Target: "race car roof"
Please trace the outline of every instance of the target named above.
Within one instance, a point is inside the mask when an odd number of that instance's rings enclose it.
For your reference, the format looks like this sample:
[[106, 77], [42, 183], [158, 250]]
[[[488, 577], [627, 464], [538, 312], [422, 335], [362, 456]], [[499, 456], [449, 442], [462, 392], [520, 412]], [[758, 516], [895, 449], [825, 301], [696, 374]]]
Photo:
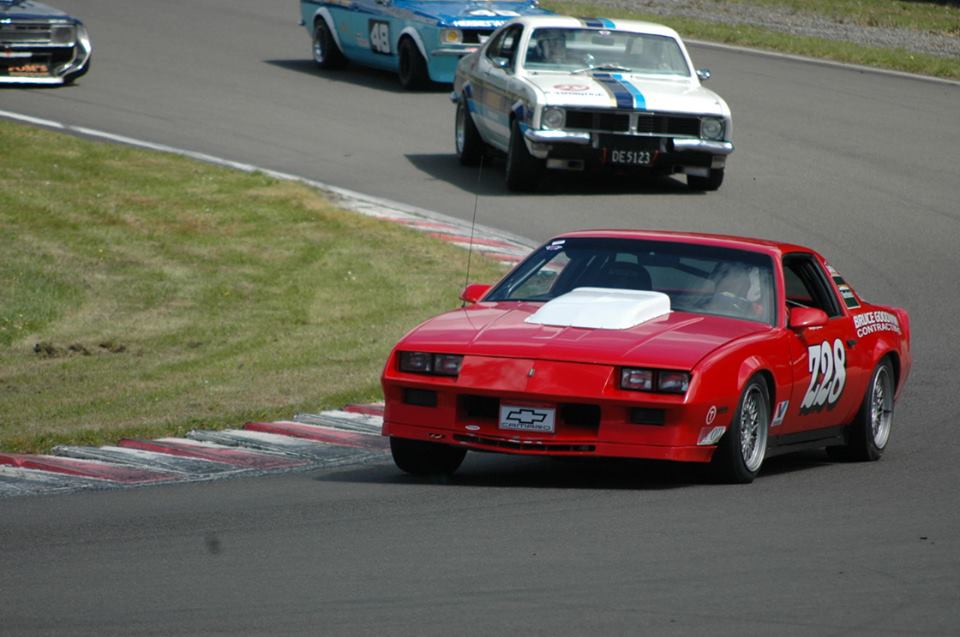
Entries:
[[812, 249], [799, 245], [756, 238], [706, 233], [654, 230], [618, 229], [586, 229], [562, 234], [552, 238], [549, 242], [569, 238], [610, 238], [664, 241], [730, 248], [759, 252], [782, 254], [794, 252], [803, 252], [814, 253]]
[[594, 28], [626, 31], [666, 36], [679, 39], [678, 32], [664, 25], [656, 23], [622, 19], [596, 18], [582, 18], [554, 15], [552, 16], [524, 16], [511, 20], [511, 24], [520, 23], [536, 28], [544, 27], [573, 28]]

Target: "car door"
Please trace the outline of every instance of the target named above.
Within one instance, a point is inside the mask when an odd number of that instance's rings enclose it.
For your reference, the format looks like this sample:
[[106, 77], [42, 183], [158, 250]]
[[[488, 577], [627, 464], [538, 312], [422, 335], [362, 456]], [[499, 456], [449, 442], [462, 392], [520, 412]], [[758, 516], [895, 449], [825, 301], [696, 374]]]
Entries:
[[844, 425], [850, 422], [862, 401], [865, 384], [864, 370], [868, 354], [863, 347], [858, 348], [852, 317], [841, 302], [821, 260], [812, 253], [794, 253], [783, 256], [783, 269], [787, 307], [812, 307], [822, 309], [829, 316], [825, 325], [792, 331], [789, 340], [793, 385], [788, 404], [779, 400], [774, 409], [774, 435], [795, 434]]
[[476, 113], [480, 115], [476, 122], [485, 140], [506, 151], [509, 140], [510, 131], [509, 124], [510, 110], [516, 98], [509, 92], [509, 83], [514, 73], [523, 29], [522, 25], [516, 23], [497, 33], [478, 61], [476, 72], [476, 80], [473, 87]]
[[396, 13], [389, 0], [352, 0], [352, 9], [349, 13], [350, 35], [350, 45], [354, 59], [370, 66], [388, 69], [393, 69], [396, 65], [396, 53], [393, 42], [397, 36]]

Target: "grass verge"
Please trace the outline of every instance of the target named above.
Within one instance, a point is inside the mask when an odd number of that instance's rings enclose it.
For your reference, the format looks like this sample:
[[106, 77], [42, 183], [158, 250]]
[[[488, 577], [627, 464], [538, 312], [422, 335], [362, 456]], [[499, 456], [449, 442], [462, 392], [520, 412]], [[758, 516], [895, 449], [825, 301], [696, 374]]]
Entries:
[[[314, 190], [302, 185], [210, 166], [173, 155], [152, 153], [0, 121], [0, 450], [37, 453], [59, 443], [106, 444], [125, 436], [150, 437], [181, 434], [194, 427], [238, 426], [247, 420], [289, 418], [297, 411], [311, 411], [379, 398], [379, 373], [389, 349], [404, 332], [431, 314], [456, 306], [467, 252], [402, 227], [338, 210]], [[489, 261], [474, 259], [474, 280], [495, 280], [503, 270]]]
[[[669, 17], [584, 2], [573, 2], [565, 0], [544, 0], [543, 6], [559, 13], [568, 14], [644, 20], [666, 24], [687, 38], [755, 48], [803, 56], [945, 78], [960, 80], [960, 58], [929, 55], [898, 49], [874, 47], [822, 38], [799, 36], [748, 25], [734, 25], [682, 17]], [[797, 3], [790, 0], [755, 0], [756, 4], [776, 5], [812, 13], [871, 26], [897, 26], [923, 29], [953, 37], [960, 35], [960, 8], [940, 5], [912, 5], [902, 2], [887, 2], [867, 3], [845, 0], [834, 6], [830, 2]]]

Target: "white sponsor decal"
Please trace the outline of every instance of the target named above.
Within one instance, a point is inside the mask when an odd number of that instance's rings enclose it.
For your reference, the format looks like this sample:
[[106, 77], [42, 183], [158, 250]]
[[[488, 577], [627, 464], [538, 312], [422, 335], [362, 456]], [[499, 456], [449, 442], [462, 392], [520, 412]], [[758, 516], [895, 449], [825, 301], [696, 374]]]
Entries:
[[711, 425], [714, 421], [716, 417], [717, 413], [717, 406], [711, 406], [708, 411], [705, 419], [705, 423], [707, 426]]
[[846, 354], [844, 345], [841, 339], [835, 339], [832, 344], [827, 341], [808, 347], [808, 366], [811, 376], [809, 385], [800, 406], [801, 413], [805, 414], [812, 411], [817, 411], [825, 407], [832, 408], [840, 397], [844, 388], [846, 377], [845, 358]]
[[787, 411], [789, 404], [789, 400], [785, 400], [778, 403], [778, 404], [771, 426], [775, 427], [780, 425], [783, 421]]
[[901, 335], [901, 330], [898, 318], [892, 313], [881, 311], [873, 311], [871, 312], [865, 312], [854, 316], [854, 325], [857, 330], [857, 336], [862, 337], [876, 332], [885, 331], [894, 332]]

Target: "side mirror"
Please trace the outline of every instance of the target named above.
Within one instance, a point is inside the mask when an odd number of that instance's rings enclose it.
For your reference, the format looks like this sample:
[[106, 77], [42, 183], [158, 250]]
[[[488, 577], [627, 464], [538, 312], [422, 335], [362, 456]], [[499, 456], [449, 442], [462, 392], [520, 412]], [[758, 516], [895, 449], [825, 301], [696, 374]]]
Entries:
[[828, 316], [823, 310], [816, 308], [791, 308], [789, 312], [789, 328], [796, 330], [800, 330], [815, 327], [820, 327], [826, 324], [828, 320]]
[[482, 297], [489, 291], [492, 286], [485, 284], [470, 284], [464, 288], [460, 295], [460, 299], [466, 303], [473, 304], [479, 302]]
[[711, 78], [712, 74], [709, 69], [703, 68], [705, 69], [696, 69], [696, 73], [700, 81], [705, 81]]

